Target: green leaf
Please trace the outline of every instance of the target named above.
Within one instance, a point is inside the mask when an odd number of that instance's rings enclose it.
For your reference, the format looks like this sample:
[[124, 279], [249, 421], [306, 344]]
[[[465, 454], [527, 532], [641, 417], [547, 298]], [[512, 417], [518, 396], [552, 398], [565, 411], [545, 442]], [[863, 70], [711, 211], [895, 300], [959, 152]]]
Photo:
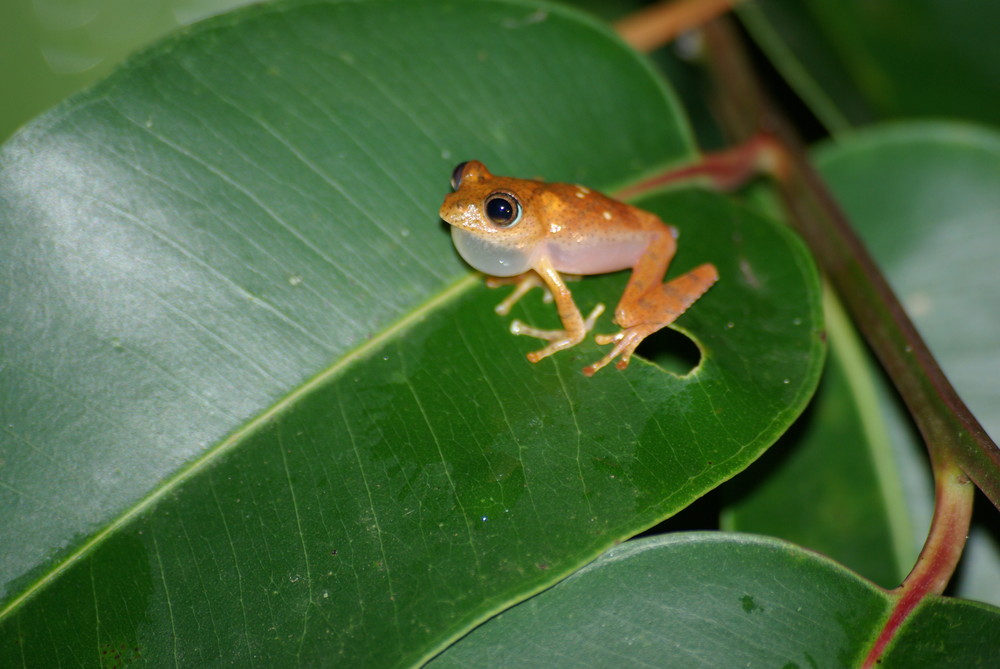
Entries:
[[[994, 130], [965, 124], [916, 122], [876, 127], [821, 148], [817, 163], [863, 239], [881, 267], [954, 387], [994, 440], [1000, 432], [1000, 400], [995, 381], [1000, 372], [1000, 346], [995, 333], [1000, 332], [1000, 282], [996, 279], [995, 259], [1000, 252], [1000, 229], [997, 225], [1000, 197], [995, 185], [1000, 179], [1000, 135]], [[973, 532], [960, 576], [958, 594], [995, 603], [1000, 602], [996, 576], [1000, 567], [1000, 538], [988, 523]], [[909, 506], [917, 526], [927, 525], [932, 494], [920, 475], [925, 469], [923, 447], [898, 410], [889, 400], [881, 403], [898, 427], [894, 429], [908, 473]]]
[[878, 368], [865, 350], [845, 313], [831, 291], [825, 301], [825, 321], [828, 327], [829, 355], [820, 386], [802, 417], [754, 466], [723, 489], [729, 503], [724, 516], [725, 529], [762, 534], [787, 540], [830, 557], [883, 587], [894, 587], [902, 581], [917, 555], [914, 538], [877, 392]]
[[[746, 535], [718, 533], [684, 533], [633, 541], [611, 550], [594, 563], [545, 592], [490, 620], [430, 663], [432, 668], [499, 666], [621, 666], [624, 657], [630, 666], [682, 667], [686, 669], [749, 666], [800, 667], [858, 667], [889, 608], [890, 596], [829, 560], [780, 541]], [[904, 628], [904, 634], [879, 666], [914, 667], [988, 666], [995, 657], [994, 641], [984, 631], [1000, 624], [1000, 609], [931, 597]]]
[[[210, 21], [151, 48], [97, 87], [70, 100], [14, 137], [0, 152], [0, 264], [5, 270], [0, 367], [0, 526], [4, 607], [0, 616], [0, 664], [102, 663], [106, 651], [153, 662], [400, 665], [417, 662], [492, 613], [570, 573], [603, 550], [679, 509], [746, 466], [789, 425], [813, 391], [823, 357], [817, 276], [803, 245], [780, 226], [716, 196], [686, 190], [659, 195], [642, 203], [681, 229], [681, 246], [671, 274], [713, 261], [724, 278], [676, 326], [697, 342], [702, 360], [696, 372], [679, 377], [642, 361], [586, 379], [579, 369], [601, 353], [592, 342], [533, 366], [523, 358], [538, 342], [512, 337], [491, 308], [500, 298], [467, 273], [436, 215], [454, 163], [475, 156], [498, 173], [571, 180], [608, 190], [654, 169], [694, 158], [685, 122], [652, 71], [602, 26], [569, 11], [514, 2], [397, 2], [273, 2]], [[573, 292], [582, 306], [617, 300], [625, 275], [583, 281]], [[517, 308], [532, 323], [555, 319], [536, 296]]]
[[5, 140], [21, 125], [49, 107], [107, 74], [131, 52], [177, 27], [246, 3], [251, 0], [143, 0], [139, 2], [121, 2], [117, 0], [93, 0], [66, 2], [31, 2], [27, 0], [14, 0], [0, 4], [0, 97], [5, 102], [0, 107], [0, 140]]
[[[997, 434], [1000, 422], [994, 377], [1000, 372], [1000, 351], [994, 334], [1000, 330], [1000, 286], [991, 267], [1000, 249], [1000, 236], [995, 213], [1000, 205], [995, 186], [1000, 176], [1000, 137], [995, 131], [961, 123], [912, 123], [886, 125], [844, 135], [818, 150], [818, 163], [842, 205], [903, 300], [954, 385], [990, 433]], [[726, 528], [769, 534], [791, 540], [834, 558], [886, 587], [898, 583], [920, 548], [932, 512], [933, 493], [923, 445], [881, 373], [876, 361], [855, 349], [843, 331], [843, 315], [827, 313], [831, 349], [824, 379], [803, 419], [751, 469], [725, 488], [739, 491]], [[965, 556], [950, 593], [983, 601], [1000, 604], [1000, 537], [991, 522], [975, 522]], [[890, 467], [902, 471], [906, 519], [900, 518], [898, 485]], [[808, 489], [810, 504], [794, 505]], [[880, 423], [889, 421], [890, 444]], [[908, 525], [919, 529], [907, 543]], [[847, 382], [850, 388], [830, 388]]]
[[1000, 45], [994, 37], [1000, 19], [1000, 4], [975, 0], [881, 0], [878, 4], [862, 0], [760, 0], [741, 6], [740, 12], [757, 40], [779, 70], [830, 130], [839, 131], [877, 119], [943, 115], [998, 124], [1000, 116], [995, 100], [1000, 96]]
[[890, 647], [879, 666], [894, 669], [904, 669], [918, 666], [932, 668], [966, 667], [988, 669], [996, 664], [997, 646], [995, 631], [1000, 623], [1000, 612], [997, 608], [973, 602], [944, 598], [930, 597], [914, 612]]

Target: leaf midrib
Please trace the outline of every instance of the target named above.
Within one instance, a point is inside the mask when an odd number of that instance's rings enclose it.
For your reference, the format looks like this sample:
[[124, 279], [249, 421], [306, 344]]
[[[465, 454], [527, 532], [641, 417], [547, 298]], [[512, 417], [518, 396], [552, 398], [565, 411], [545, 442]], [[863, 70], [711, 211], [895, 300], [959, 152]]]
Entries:
[[307, 395], [403, 333], [443, 306], [456, 300], [480, 283], [478, 274], [469, 273], [441, 290], [435, 295], [387, 325], [384, 329], [343, 354], [338, 360], [294, 389], [169, 477], [163, 480], [146, 495], [118, 516], [83, 544], [51, 566], [49, 570], [7, 604], [0, 612], [0, 621], [4, 620], [25, 602], [120, 529], [144, 512], [155, 506], [158, 501], [197, 475], [237, 446], [263, 426]]

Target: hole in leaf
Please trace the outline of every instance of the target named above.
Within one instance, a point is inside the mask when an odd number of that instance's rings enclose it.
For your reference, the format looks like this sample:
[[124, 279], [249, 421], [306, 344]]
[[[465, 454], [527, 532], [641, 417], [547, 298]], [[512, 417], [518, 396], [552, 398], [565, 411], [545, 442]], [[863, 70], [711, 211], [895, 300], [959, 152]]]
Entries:
[[635, 352], [642, 357], [653, 362], [665, 370], [680, 376], [684, 376], [692, 372], [701, 363], [701, 351], [692, 339], [685, 334], [669, 327], [665, 327], [644, 340]]

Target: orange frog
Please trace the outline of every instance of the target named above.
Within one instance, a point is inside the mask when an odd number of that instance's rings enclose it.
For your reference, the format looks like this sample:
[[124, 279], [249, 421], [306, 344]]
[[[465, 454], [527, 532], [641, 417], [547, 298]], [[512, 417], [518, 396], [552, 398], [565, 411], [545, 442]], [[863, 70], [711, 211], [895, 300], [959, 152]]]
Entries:
[[453, 241], [460, 255], [474, 268], [497, 279], [491, 284], [518, 283], [513, 293], [496, 308], [504, 316], [518, 299], [542, 280], [553, 296], [564, 329], [543, 331], [514, 320], [510, 332], [545, 339], [550, 344], [527, 355], [532, 363], [581, 342], [605, 307], [598, 303], [584, 320], [561, 274], [576, 275], [600, 274], [631, 268], [632, 274], [615, 311], [614, 322], [622, 329], [616, 334], [595, 336], [598, 345], [615, 344], [610, 353], [582, 370], [588, 377], [621, 355], [616, 367], [624, 370], [637, 346], [648, 336], [673, 322], [719, 279], [715, 266], [706, 263], [665, 284], [662, 280], [676, 250], [677, 230], [652, 214], [578, 185], [494, 176], [478, 160], [458, 164], [452, 176], [453, 193], [447, 194], [439, 215], [452, 226]]

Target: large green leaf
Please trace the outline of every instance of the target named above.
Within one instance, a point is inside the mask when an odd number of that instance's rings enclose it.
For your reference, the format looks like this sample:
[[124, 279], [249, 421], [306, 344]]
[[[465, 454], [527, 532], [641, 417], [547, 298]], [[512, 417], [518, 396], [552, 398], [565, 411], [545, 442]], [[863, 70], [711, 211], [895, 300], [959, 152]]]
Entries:
[[[436, 214], [454, 162], [476, 156], [499, 173], [537, 175], [610, 189], [655, 168], [694, 157], [683, 118], [652, 72], [603, 27], [566, 10], [519, 3], [289, 2], [261, 6], [214, 20], [154, 47], [97, 87], [60, 106], [13, 138], [0, 153], [0, 263], [4, 267], [0, 498], [1, 664], [101, 663], [103, 651], [180, 664], [330, 662], [393, 665], [417, 661], [480, 619], [569, 573], [609, 546], [679, 509], [746, 466], [786, 428], [812, 393], [823, 357], [816, 271], [800, 243], [784, 229], [721, 198], [695, 192], [666, 193], [643, 203], [682, 230], [675, 273], [711, 260], [724, 278], [677, 326], [699, 343], [698, 371], [679, 377], [642, 361], [586, 379], [578, 369], [600, 354], [593, 342], [533, 366], [522, 357], [538, 343], [512, 337], [491, 308], [499, 298], [466, 272]], [[615, 300], [627, 277], [618, 274], [573, 288], [582, 305]], [[543, 324], [553, 313], [534, 296], [521, 307], [525, 319]]]
[[[689, 533], [633, 541], [616, 548], [560, 584], [489, 621], [431, 663], [431, 667], [593, 667], [648, 666], [686, 669], [755, 666], [790, 667], [858, 667], [889, 608], [891, 597], [835, 563], [777, 540], [725, 533]], [[878, 666], [935, 668], [992, 666], [995, 662], [995, 642], [986, 631], [1000, 624], [1000, 609], [933, 597], [928, 599], [903, 628], [903, 635]]]
[[245, 0], [83, 0], [43, 2], [28, 0], [8, 0], [0, 4], [0, 97], [4, 102], [0, 107], [0, 140], [4, 140], [29, 119], [109, 72], [133, 50], [178, 27], [251, 1]]
[[723, 489], [729, 505], [724, 515], [724, 528], [777, 537], [817, 551], [884, 587], [894, 587], [902, 581], [918, 554], [911, 521], [907, 512], [889, 436], [881, 411], [876, 390], [878, 368], [867, 354], [832, 291], [825, 301], [825, 319], [828, 328], [829, 354], [821, 383], [805, 413], [768, 453], [743, 474]]
[[[1000, 135], [995, 130], [966, 124], [939, 122], [912, 122], [876, 127], [822, 147], [818, 154], [818, 165], [885, 273], [959, 394], [995, 440], [1000, 433], [1000, 401], [995, 380], [1000, 374], [1000, 282], [995, 271], [995, 259], [1000, 252], [1000, 196], [995, 185], [1000, 181]], [[1000, 604], [1000, 538], [994, 522], [985, 522], [974, 529], [959, 577], [957, 594]], [[921, 479], [926, 477], [923, 447], [891, 401], [881, 403], [898, 426], [895, 432], [907, 475], [908, 506], [918, 527], [928, 523], [932, 501], [931, 486]]]
[[790, 0], [758, 0], [741, 7], [741, 15], [780, 71], [830, 130], [841, 130], [876, 119], [924, 116], [950, 116], [998, 124], [1000, 117], [995, 101], [1000, 95], [1000, 45], [994, 36], [1000, 19], [1000, 4], [975, 0]]
[[[1000, 425], [995, 379], [1000, 370], [1000, 348], [995, 334], [1000, 330], [1000, 285], [992, 268], [1000, 247], [998, 180], [1000, 176], [1000, 137], [991, 129], [947, 122], [888, 124], [845, 135], [817, 150], [818, 164], [865, 241], [895, 287], [953, 383], [988, 431], [995, 435]], [[918, 551], [932, 512], [933, 492], [923, 446], [873, 359], [854, 348], [840, 314], [826, 314], [832, 348], [824, 379], [803, 419], [762, 460], [727, 488], [742, 491], [728, 517], [730, 528], [779, 536], [824, 553], [885, 586], [897, 584]], [[985, 522], [975, 524], [952, 593], [978, 600], [1000, 604], [1000, 538], [987, 510]], [[901, 497], [891, 466], [902, 472], [908, 521], [900, 516], [897, 499]], [[907, 525], [920, 529], [907, 545]], [[878, 425], [888, 419], [892, 440]], [[795, 503], [809, 490], [808, 505]], [[894, 571], [894, 553], [903, 558]]]

